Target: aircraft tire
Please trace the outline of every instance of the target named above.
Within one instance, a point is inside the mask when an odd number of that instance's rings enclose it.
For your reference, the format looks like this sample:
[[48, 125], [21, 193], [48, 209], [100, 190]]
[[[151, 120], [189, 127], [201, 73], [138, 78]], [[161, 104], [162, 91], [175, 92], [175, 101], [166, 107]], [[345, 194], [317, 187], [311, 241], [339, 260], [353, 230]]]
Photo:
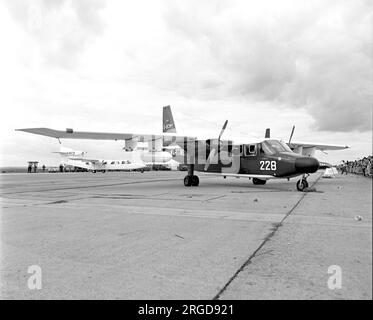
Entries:
[[186, 177], [185, 175], [184, 182], [184, 186], [188, 187], [192, 186], [192, 177], [188, 175]]
[[298, 191], [302, 191], [309, 186], [307, 181], [304, 179], [300, 180], [298, 180], [296, 186]]
[[198, 186], [199, 184], [199, 177], [195, 175], [194, 174], [191, 178], [191, 185], [194, 186]]

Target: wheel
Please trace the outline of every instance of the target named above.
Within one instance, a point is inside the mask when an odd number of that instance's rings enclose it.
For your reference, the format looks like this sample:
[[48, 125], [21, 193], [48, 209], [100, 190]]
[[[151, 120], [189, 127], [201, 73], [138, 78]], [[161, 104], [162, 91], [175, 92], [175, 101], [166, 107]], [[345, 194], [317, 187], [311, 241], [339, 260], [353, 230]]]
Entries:
[[256, 185], [262, 185], [266, 184], [267, 181], [266, 180], [262, 180], [257, 178], [253, 178], [253, 184]]
[[102, 170], [102, 173], [106, 173], [106, 170]]
[[308, 188], [309, 184], [308, 184], [307, 180], [304, 179], [303, 182], [304, 188]]
[[184, 186], [187, 186], [188, 187], [192, 185], [192, 177], [187, 175], [186, 177], [185, 175], [184, 182]]
[[193, 175], [191, 179], [191, 185], [194, 186], [198, 186], [199, 184], [199, 177], [195, 175]]
[[306, 188], [308, 187], [308, 182], [304, 179], [300, 180], [298, 180], [296, 186], [298, 191], [302, 191]]

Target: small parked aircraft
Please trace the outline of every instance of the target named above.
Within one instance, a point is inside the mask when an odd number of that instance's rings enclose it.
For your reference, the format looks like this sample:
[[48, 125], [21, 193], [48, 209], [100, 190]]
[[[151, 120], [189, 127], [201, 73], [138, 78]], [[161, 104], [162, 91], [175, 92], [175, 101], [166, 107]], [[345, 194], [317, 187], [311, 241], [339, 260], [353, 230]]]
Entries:
[[199, 186], [199, 177], [195, 175], [195, 171], [226, 177], [229, 176], [251, 178], [255, 185], [262, 185], [271, 179], [289, 179], [294, 177], [301, 176], [296, 185], [297, 189], [301, 191], [308, 187], [307, 177], [318, 170], [320, 164], [316, 158], [296, 153], [285, 143], [279, 140], [267, 138], [261, 141], [235, 144], [230, 140], [221, 140], [228, 123], [226, 119], [218, 138], [206, 139], [198, 139], [192, 136], [177, 136], [172, 131], [176, 131], [173, 121], [169, 127], [163, 128], [166, 133], [160, 134], [110, 133], [94, 132], [81, 132], [68, 129], [64, 131], [45, 128], [16, 129], [21, 131], [60, 139], [124, 140], [126, 150], [135, 150], [138, 142], [148, 142], [148, 150], [154, 153], [163, 151], [165, 147], [178, 146], [184, 150], [184, 163], [188, 165], [188, 173], [184, 180], [184, 186]]
[[143, 161], [132, 161], [128, 159], [124, 160], [93, 159], [84, 157], [85, 152], [81, 151], [76, 151], [70, 148], [65, 147], [61, 147], [59, 152], [53, 152], [60, 154], [62, 159], [62, 164], [66, 166], [71, 166], [80, 168], [85, 169], [94, 173], [98, 172], [115, 171], [127, 171], [143, 169], [147, 166]]

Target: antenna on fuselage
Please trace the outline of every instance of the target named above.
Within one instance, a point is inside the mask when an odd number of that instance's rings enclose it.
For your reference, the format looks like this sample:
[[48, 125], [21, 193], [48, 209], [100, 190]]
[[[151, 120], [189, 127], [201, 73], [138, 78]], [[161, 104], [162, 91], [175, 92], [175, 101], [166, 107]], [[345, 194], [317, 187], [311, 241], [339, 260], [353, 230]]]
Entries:
[[270, 128], [267, 128], [265, 132], [265, 139], [270, 139]]

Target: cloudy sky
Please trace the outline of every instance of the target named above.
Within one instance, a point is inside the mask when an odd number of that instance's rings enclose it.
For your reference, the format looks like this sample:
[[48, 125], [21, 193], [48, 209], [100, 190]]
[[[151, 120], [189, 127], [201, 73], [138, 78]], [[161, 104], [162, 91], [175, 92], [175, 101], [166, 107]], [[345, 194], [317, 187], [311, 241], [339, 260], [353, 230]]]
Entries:
[[[46, 127], [58, 129], [73, 128], [77, 130], [115, 132], [160, 133], [162, 106], [171, 104], [178, 132], [191, 135], [216, 137], [226, 118], [230, 121], [224, 137], [246, 139], [262, 137], [266, 128], [271, 127], [273, 137], [288, 139], [292, 125], [296, 125], [294, 140], [350, 145], [352, 149], [317, 155], [319, 159], [335, 162], [345, 159], [355, 159], [372, 153], [372, 58], [373, 2], [368, 0], [290, 1], [231, 1], [214, 0], [204, 1], [173, 1], [17, 0], [1, 0], [0, 5], [0, 34], [2, 41], [0, 53], [0, 139], [1, 151], [0, 166], [24, 165], [27, 160], [38, 160], [48, 165], [57, 165], [60, 159], [51, 152], [59, 149], [59, 143], [54, 139], [14, 131], [15, 128]], [[85, 150], [90, 157], [120, 158], [123, 142], [80, 141], [66, 140], [64, 146]]]

